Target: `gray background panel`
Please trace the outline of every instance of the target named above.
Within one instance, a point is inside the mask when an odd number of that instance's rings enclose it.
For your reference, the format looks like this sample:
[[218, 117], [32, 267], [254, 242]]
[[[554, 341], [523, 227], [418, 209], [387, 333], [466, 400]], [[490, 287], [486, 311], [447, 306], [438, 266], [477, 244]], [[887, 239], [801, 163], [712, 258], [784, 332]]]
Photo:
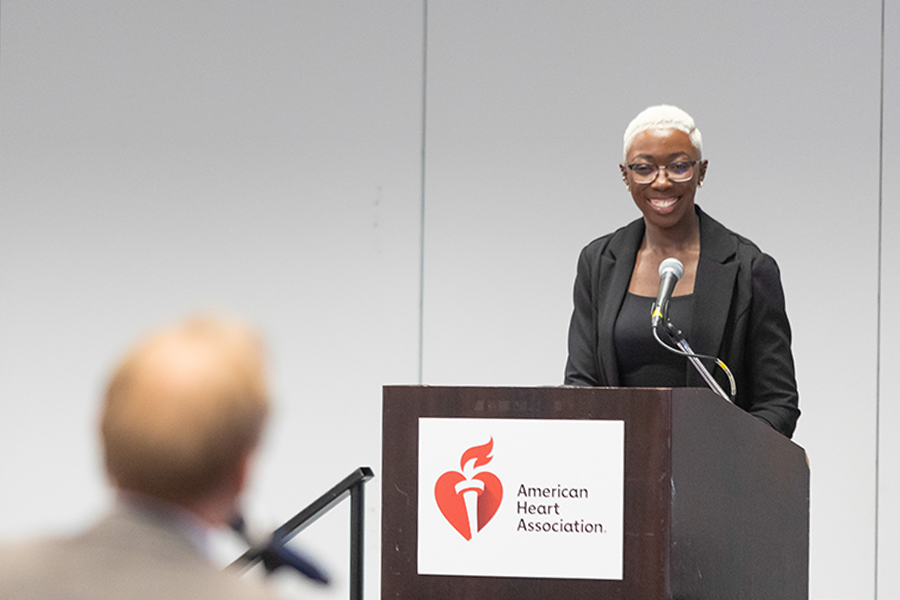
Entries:
[[879, 494], [878, 559], [879, 598], [900, 598], [900, 574], [895, 566], [900, 562], [900, 517], [896, 509], [900, 501], [900, 439], [896, 434], [900, 425], [900, 405], [897, 392], [900, 387], [900, 347], [897, 342], [900, 337], [900, 316], [894, 308], [894, 299], [900, 292], [900, 238], [897, 234], [900, 229], [900, 3], [887, 1], [885, 19], [885, 86], [883, 182], [882, 189], [883, 217], [881, 364], [880, 391], [880, 443], [878, 488]]

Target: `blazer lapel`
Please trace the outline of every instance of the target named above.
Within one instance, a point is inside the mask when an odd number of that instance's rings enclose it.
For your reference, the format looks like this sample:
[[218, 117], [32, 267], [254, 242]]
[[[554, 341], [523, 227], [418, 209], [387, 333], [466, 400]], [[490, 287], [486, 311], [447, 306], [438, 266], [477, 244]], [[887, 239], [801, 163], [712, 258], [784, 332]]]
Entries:
[[627, 226], [611, 239], [606, 251], [601, 257], [598, 290], [606, 290], [605, 294], [600, 295], [605, 299], [599, 308], [598, 321], [598, 357], [601, 371], [607, 384], [611, 386], [619, 386], [618, 367], [616, 359], [614, 330], [616, 320], [629, 286], [636, 259], [636, 255], [644, 233], [644, 223], [642, 219], [638, 219]]
[[[725, 227], [703, 213], [698, 206], [697, 210], [700, 220], [701, 250], [693, 295], [694, 299], [690, 335], [688, 340], [695, 353], [718, 356], [732, 301], [732, 297], [739, 263], [733, 259], [736, 253], [736, 242]], [[688, 386], [704, 387], [705, 383], [692, 366], [688, 364]]]

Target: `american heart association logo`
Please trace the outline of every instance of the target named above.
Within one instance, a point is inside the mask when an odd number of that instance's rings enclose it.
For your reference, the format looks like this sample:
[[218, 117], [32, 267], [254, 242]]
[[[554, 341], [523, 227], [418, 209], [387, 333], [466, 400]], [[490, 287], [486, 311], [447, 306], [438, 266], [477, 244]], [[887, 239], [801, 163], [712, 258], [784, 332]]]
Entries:
[[493, 437], [488, 443], [470, 448], [463, 453], [460, 462], [461, 472], [449, 471], [440, 476], [436, 483], [434, 492], [438, 508], [449, 523], [468, 541], [491, 520], [499, 508], [503, 494], [503, 488], [499, 479], [493, 473], [480, 469], [492, 460]]

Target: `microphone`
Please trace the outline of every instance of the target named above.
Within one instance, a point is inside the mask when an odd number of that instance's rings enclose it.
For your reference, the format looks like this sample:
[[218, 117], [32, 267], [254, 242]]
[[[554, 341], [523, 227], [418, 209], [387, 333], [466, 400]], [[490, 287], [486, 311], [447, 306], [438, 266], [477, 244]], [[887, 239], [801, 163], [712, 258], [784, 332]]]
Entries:
[[657, 298], [652, 309], [652, 326], [655, 330], [660, 321], [666, 318], [670, 298], [677, 283], [683, 275], [684, 271], [683, 264], [677, 258], [671, 257], [662, 261], [659, 268], [660, 284]]
[[246, 524], [241, 513], [236, 513], [229, 521], [229, 527], [247, 542], [255, 556], [261, 559], [267, 572], [271, 573], [278, 569], [285, 567], [292, 569], [320, 584], [326, 585], [330, 583], [329, 577], [316, 565], [310, 560], [301, 554], [286, 547], [283, 540], [276, 539], [274, 536], [264, 543], [255, 545], [247, 532]]
[[[662, 261], [659, 268], [660, 281], [658, 295], [652, 309], [652, 333], [657, 342], [668, 350], [687, 358], [711, 389], [727, 401], [733, 403], [733, 399], [736, 395], [736, 387], [734, 378], [727, 366], [719, 359], [713, 356], [697, 354], [692, 350], [680, 330], [667, 320], [668, 305], [674, 289], [684, 272], [683, 264], [677, 258], [669, 257]], [[709, 372], [700, 360], [701, 358], [713, 360], [724, 370], [731, 385], [731, 397], [727, 394]], [[659, 336], [658, 329], [659, 322], [664, 320], [667, 331], [680, 350], [667, 345]]]
[[295, 551], [290, 550], [280, 542], [271, 539], [267, 546], [262, 550], [261, 557], [266, 570], [270, 573], [280, 568], [285, 567], [292, 569], [320, 584], [327, 585], [331, 582], [327, 575], [307, 558]]

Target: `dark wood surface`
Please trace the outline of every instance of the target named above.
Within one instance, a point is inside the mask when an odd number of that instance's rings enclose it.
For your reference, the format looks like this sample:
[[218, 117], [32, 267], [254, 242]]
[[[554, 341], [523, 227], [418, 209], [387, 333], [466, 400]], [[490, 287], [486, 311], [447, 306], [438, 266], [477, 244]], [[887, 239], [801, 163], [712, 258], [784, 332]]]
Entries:
[[[384, 387], [382, 493], [382, 599], [417, 599], [524, 600], [548, 598], [630, 600], [666, 600], [670, 598], [805, 599], [808, 528], [808, 473], [801, 449], [749, 415], [702, 390], [623, 388], [513, 388], [392, 386]], [[418, 489], [418, 417], [577, 419], [608, 419], [625, 421], [624, 577], [621, 581], [417, 575], [416, 563]], [[767, 541], [768, 551], [760, 552], [760, 539]], [[801, 539], [793, 544], [783, 543], [786, 537]]]
[[673, 391], [672, 499], [671, 526], [673, 546], [670, 551], [671, 596], [675, 598], [729, 598], [806, 600], [808, 592], [809, 472], [804, 451], [769, 426], [711, 395], [695, 395], [684, 389]]

